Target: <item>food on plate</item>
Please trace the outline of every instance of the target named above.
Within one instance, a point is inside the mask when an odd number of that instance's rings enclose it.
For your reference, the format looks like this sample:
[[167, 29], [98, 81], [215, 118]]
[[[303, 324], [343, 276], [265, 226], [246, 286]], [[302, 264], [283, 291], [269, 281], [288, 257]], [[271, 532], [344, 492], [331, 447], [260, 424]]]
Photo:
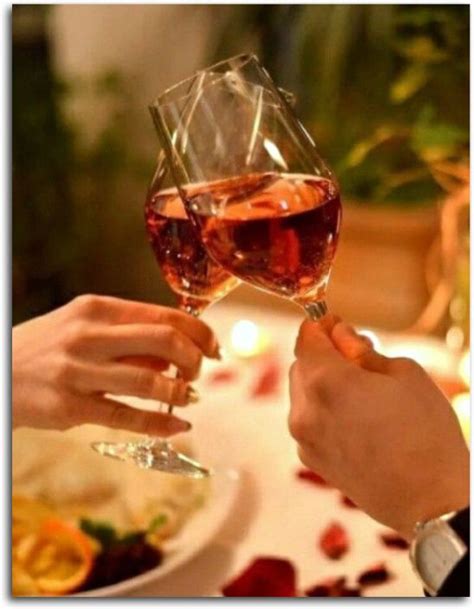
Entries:
[[[14, 596], [60, 596], [93, 590], [125, 580], [155, 568], [165, 561], [181, 531], [193, 515], [208, 499], [210, 481], [189, 479], [153, 471], [139, 470], [117, 461], [104, 459], [90, 450], [83, 430], [65, 433], [22, 430], [14, 433], [13, 454], [12, 537], [12, 590]], [[104, 431], [92, 432], [92, 438]], [[184, 447], [189, 454], [190, 447]]]

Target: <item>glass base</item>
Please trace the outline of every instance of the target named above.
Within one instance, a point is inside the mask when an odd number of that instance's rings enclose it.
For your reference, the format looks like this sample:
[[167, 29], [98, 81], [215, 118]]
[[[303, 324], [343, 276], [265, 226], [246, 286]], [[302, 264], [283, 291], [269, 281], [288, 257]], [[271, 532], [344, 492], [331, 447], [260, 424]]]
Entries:
[[123, 461], [130, 462], [143, 469], [151, 469], [173, 474], [186, 476], [197, 479], [209, 477], [212, 474], [210, 470], [202, 466], [196, 461], [174, 450], [170, 444], [165, 440], [159, 439], [151, 439], [138, 442], [126, 442], [122, 443], [110, 442], [95, 442], [91, 443], [91, 447], [101, 455]]

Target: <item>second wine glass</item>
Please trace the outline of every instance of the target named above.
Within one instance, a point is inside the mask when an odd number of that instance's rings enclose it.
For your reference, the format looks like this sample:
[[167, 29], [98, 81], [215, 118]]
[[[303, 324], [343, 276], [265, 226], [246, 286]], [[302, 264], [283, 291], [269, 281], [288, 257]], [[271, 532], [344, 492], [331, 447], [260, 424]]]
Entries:
[[[145, 218], [147, 234], [156, 259], [165, 279], [177, 297], [177, 305], [180, 310], [197, 317], [209, 306], [226, 295], [238, 285], [239, 280], [227, 272], [210, 258], [200, 240], [199, 236], [187, 215], [177, 190], [171, 180], [165, 156], [161, 151], [158, 160], [158, 165], [145, 204]], [[111, 442], [95, 442], [92, 447], [102, 455], [131, 462], [142, 468], [153, 469], [198, 478], [207, 477], [210, 471], [194, 459], [176, 450], [167, 439], [150, 437], [142, 440], [121, 443]], [[160, 408], [172, 413], [173, 405], [160, 404]]]

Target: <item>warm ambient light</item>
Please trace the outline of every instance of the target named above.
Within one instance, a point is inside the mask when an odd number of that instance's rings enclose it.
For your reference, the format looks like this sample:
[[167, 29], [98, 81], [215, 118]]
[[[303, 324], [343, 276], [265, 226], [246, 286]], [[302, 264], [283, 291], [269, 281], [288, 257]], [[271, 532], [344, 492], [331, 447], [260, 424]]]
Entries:
[[466, 387], [470, 387], [470, 351], [466, 351], [461, 358], [459, 365], [458, 371], [461, 378]]
[[469, 446], [470, 438], [470, 395], [468, 392], [456, 395], [452, 400], [452, 405], [460, 424], [463, 435]]
[[257, 355], [265, 351], [268, 346], [269, 342], [268, 336], [258, 325], [251, 321], [247, 320], [240, 320], [233, 325], [231, 332], [231, 343], [233, 351], [240, 357], [247, 358]]

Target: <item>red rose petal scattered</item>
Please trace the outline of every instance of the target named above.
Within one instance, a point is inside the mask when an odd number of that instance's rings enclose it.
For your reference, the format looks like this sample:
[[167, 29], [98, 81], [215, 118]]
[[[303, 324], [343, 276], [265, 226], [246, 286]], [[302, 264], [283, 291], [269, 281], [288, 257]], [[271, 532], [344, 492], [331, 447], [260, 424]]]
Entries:
[[329, 578], [324, 580], [305, 591], [304, 595], [310, 597], [338, 597], [357, 596], [361, 596], [360, 589], [346, 586], [346, 577], [342, 576], [343, 577]]
[[325, 529], [319, 540], [319, 545], [324, 554], [329, 558], [333, 560], [339, 559], [349, 550], [349, 539], [346, 531], [340, 523], [333, 522]]
[[409, 548], [409, 543], [402, 537], [395, 532], [390, 531], [386, 532], [382, 532], [380, 535], [380, 538], [383, 544], [387, 547], [397, 549], [405, 550]]
[[279, 364], [275, 359], [271, 359], [264, 362], [259, 370], [256, 381], [250, 391], [250, 395], [252, 398], [261, 397], [266, 397], [278, 393], [281, 375], [281, 368]]
[[288, 560], [271, 557], [262, 557], [256, 559], [238, 576], [222, 588], [223, 595], [227, 597], [292, 597], [297, 596], [296, 587], [296, 573], [293, 565]]
[[348, 496], [342, 495], [341, 496], [341, 503], [345, 506], [351, 508], [358, 508], [358, 507]]
[[389, 580], [391, 577], [391, 575], [383, 563], [379, 563], [362, 572], [359, 576], [357, 582], [361, 587], [365, 587], [382, 584]]
[[329, 484], [318, 474], [308, 469], [304, 468], [300, 468], [296, 473], [297, 477], [302, 480], [312, 483], [316, 485], [325, 487], [329, 487]]
[[211, 372], [208, 376], [208, 383], [212, 385], [228, 383], [236, 380], [237, 376], [237, 370], [230, 368], [220, 368]]

